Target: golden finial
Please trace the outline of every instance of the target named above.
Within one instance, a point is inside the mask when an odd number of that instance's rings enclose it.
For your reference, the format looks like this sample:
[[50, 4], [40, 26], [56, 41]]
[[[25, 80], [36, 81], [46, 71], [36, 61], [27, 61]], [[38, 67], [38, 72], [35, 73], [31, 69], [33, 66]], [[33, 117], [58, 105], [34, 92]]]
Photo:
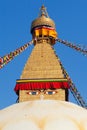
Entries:
[[40, 15], [39, 16], [45, 15], [43, 16], [48, 17], [49, 17], [45, 6], [43, 4], [40, 9]]
[[43, 4], [41, 7], [41, 10], [46, 10], [45, 6]]

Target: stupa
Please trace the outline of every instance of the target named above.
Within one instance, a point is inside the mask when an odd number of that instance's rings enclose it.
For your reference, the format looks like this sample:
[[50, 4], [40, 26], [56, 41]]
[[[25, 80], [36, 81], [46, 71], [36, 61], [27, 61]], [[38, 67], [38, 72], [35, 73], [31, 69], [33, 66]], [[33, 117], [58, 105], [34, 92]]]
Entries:
[[[53, 20], [49, 18], [48, 14], [45, 7], [43, 5], [41, 8], [39, 17], [32, 22], [31, 27], [31, 32], [34, 45], [34, 48], [23, 69], [20, 79], [17, 80], [15, 88], [15, 91], [18, 96], [18, 101], [19, 103], [13, 105], [2, 110], [0, 110], [0, 130], [53, 130], [87, 130], [87, 112], [85, 104], [77, 90], [73, 85], [70, 79], [68, 79], [68, 75], [67, 74], [63, 68], [59, 58], [56, 54], [53, 48], [53, 46], [55, 43], [58, 36], [57, 32], [56, 31], [55, 24]], [[67, 102], [68, 100], [68, 90], [70, 87], [72, 91], [81, 104], [84, 108], [78, 106], [74, 104]], [[24, 45], [24, 46], [10, 54], [5, 56], [5, 60], [4, 61], [11, 61], [13, 58], [15, 56], [25, 49], [29, 44]], [[1, 58], [1, 69], [5, 63], [3, 61], [3, 58]], [[61, 42], [65, 44], [64, 40]]]
[[45, 7], [43, 5], [40, 10], [40, 12], [39, 17], [34, 20], [31, 25], [31, 32], [34, 45], [34, 48], [25, 65], [21, 75], [20, 79], [18, 79], [16, 83], [15, 90], [17, 94], [19, 99], [17, 100], [20, 102], [32, 100], [37, 100], [42, 98], [52, 100], [59, 100], [68, 101], [68, 93], [69, 85], [66, 77], [61, 66], [60, 61], [53, 48], [53, 44], [54, 45], [56, 41], [54, 40], [57, 38], [58, 34], [57, 35], [55, 24], [53, 20], [49, 17]]

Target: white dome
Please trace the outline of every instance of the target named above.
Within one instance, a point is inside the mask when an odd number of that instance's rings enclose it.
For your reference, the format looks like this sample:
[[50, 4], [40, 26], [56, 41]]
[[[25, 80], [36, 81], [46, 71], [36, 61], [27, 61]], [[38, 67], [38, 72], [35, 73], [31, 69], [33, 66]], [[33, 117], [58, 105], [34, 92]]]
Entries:
[[43, 100], [39, 101], [30, 101], [16, 104], [9, 107], [0, 111], [0, 130], [36, 130], [87, 130], [87, 110], [71, 103], [62, 101], [48, 100]]

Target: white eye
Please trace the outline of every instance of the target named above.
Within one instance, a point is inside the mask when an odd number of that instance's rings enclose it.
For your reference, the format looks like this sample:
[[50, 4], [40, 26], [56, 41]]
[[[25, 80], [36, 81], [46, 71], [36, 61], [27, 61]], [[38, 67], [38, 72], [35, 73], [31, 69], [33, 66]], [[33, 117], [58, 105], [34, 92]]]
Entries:
[[54, 94], [57, 92], [53, 91], [53, 95]]
[[33, 93], [29, 92], [29, 96], [30, 95]]

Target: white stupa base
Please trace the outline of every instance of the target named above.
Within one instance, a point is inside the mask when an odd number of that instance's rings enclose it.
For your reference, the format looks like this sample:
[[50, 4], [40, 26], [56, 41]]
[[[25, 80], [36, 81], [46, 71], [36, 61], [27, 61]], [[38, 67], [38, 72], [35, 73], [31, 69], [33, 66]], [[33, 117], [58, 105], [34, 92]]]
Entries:
[[87, 130], [87, 110], [84, 109], [74, 104], [67, 102], [63, 101], [47, 100], [41, 100], [39, 101], [31, 101], [15, 104], [7, 108], [0, 111], [0, 130]]

